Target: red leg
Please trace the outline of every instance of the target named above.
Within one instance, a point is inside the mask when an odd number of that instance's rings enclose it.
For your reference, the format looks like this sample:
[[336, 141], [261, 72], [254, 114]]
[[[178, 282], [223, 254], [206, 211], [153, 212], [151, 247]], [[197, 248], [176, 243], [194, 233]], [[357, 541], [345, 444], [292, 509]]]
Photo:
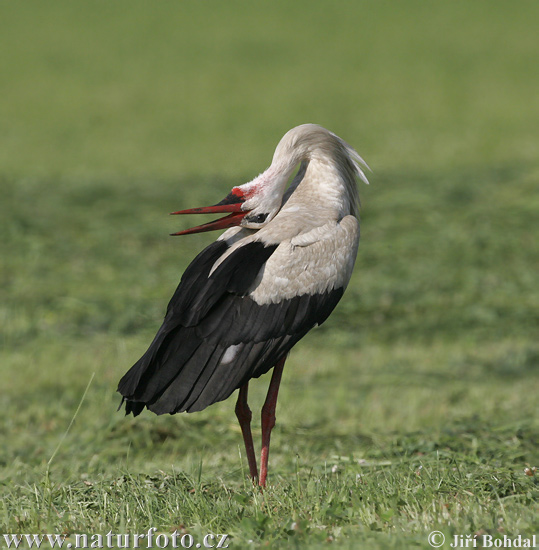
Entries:
[[250, 424], [251, 422], [252, 414], [247, 402], [248, 390], [248, 382], [240, 388], [235, 410], [242, 432], [246, 450], [250, 473], [250, 477], [254, 480], [258, 479], [258, 473]]
[[262, 438], [261, 465], [259, 483], [261, 487], [265, 488], [268, 468], [269, 449], [271, 432], [275, 424], [275, 415], [276, 405], [281, 378], [286, 358], [284, 356], [275, 366], [273, 372], [266, 399], [262, 409], [261, 420], [262, 418]]

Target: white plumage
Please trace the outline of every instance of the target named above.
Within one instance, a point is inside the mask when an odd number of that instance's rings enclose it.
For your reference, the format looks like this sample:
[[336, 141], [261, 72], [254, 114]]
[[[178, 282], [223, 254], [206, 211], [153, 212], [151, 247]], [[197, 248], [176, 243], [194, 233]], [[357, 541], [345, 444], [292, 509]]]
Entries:
[[[248, 382], [275, 367], [266, 402], [262, 410], [262, 445], [260, 485], [265, 486], [270, 436], [275, 420], [275, 407], [281, 374], [288, 351], [313, 327], [325, 321], [339, 300], [351, 277], [359, 241], [357, 178], [368, 183], [362, 168], [367, 166], [358, 154], [336, 135], [317, 125], [305, 124], [292, 129], [279, 142], [270, 167], [250, 182], [234, 188], [226, 198], [215, 206], [183, 210], [175, 214], [228, 212], [227, 217], [176, 234], [184, 234], [228, 228], [217, 240], [198, 255], [185, 272], [179, 286], [169, 304], [164, 322], [146, 353], [123, 377], [118, 388], [126, 404], [126, 413], [139, 414], [145, 407], [158, 414], [201, 410], [213, 403], [227, 398], [236, 389], [240, 389], [236, 412], [244, 435], [251, 476], [259, 478], [250, 428], [251, 413], [247, 405]], [[298, 172], [287, 190], [287, 184], [298, 165]]]

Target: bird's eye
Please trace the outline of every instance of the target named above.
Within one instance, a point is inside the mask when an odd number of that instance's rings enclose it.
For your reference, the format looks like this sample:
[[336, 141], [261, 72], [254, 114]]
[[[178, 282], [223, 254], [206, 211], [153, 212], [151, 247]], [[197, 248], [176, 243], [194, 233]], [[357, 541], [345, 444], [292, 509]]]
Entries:
[[268, 213], [262, 213], [264, 214], [259, 214], [255, 216], [250, 216], [245, 218], [248, 222], [253, 223], [262, 223], [267, 219], [268, 215]]

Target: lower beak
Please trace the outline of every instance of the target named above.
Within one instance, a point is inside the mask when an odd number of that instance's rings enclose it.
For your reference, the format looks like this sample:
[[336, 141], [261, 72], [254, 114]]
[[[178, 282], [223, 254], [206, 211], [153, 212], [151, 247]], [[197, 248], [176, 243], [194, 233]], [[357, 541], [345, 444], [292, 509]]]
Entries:
[[224, 229], [240, 225], [247, 212], [241, 210], [243, 202], [236, 202], [238, 203], [219, 204], [212, 206], [189, 209], [179, 211], [170, 213], [173, 215], [210, 213], [231, 213], [214, 221], [171, 234], [173, 236], [191, 234]]

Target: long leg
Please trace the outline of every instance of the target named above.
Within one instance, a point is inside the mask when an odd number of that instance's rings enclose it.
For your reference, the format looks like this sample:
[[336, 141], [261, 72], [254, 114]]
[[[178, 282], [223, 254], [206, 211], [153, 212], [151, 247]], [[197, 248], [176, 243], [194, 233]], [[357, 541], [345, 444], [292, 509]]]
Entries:
[[252, 414], [247, 402], [248, 390], [248, 381], [240, 388], [238, 398], [235, 409], [235, 412], [241, 428], [246, 450], [250, 473], [250, 477], [254, 480], [258, 479], [258, 473], [251, 428], [250, 426]]
[[259, 485], [265, 488], [268, 468], [269, 451], [271, 432], [275, 424], [275, 415], [276, 405], [280, 383], [286, 358], [285, 355], [275, 366], [273, 372], [266, 399], [262, 409], [261, 419], [262, 421], [262, 439], [261, 462]]

